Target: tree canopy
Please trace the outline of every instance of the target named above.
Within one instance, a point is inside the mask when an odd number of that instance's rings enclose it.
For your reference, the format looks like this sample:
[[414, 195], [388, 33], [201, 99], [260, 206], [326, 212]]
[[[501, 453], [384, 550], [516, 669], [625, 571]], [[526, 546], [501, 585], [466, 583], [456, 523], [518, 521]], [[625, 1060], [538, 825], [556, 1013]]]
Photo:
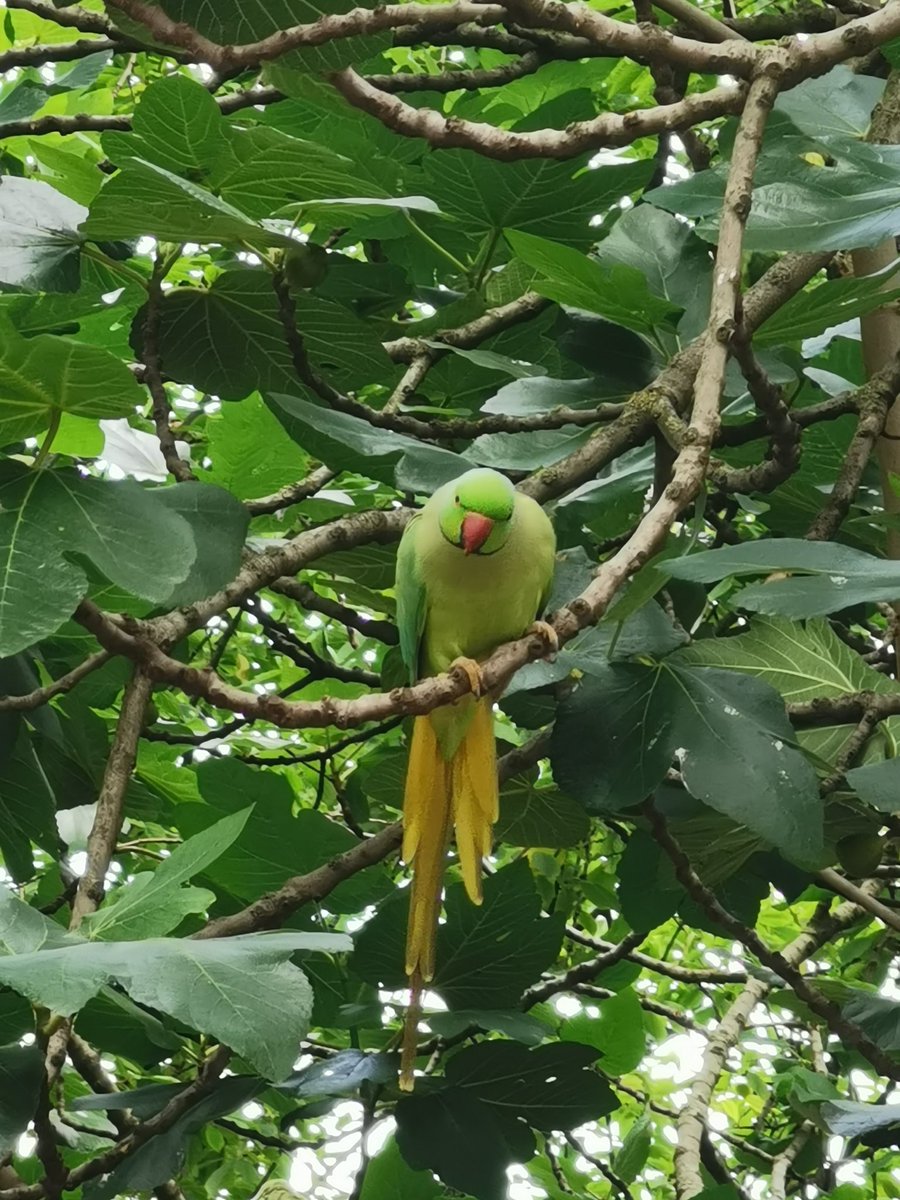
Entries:
[[[894, 954], [900, 922], [900, 697], [896, 643], [900, 572], [900, 258], [900, 1], [722, 0], [497, 0], [350, 6], [348, 1], [5, 0], [0, 46], [0, 1200], [286, 1196], [362, 1200], [606, 1200], [876, 1200], [900, 1196], [900, 1026]], [[397, 1090], [408, 872], [397, 857], [409, 718], [460, 697], [471, 685], [460, 672], [404, 686], [393, 591], [396, 546], [406, 522], [434, 489], [476, 464], [500, 469], [553, 516], [559, 546], [550, 615], [561, 649], [550, 659], [534, 637], [498, 648], [483, 668], [497, 694], [502, 809], [481, 908], [469, 904], [451, 853], [435, 981], [426, 999], [415, 1092]]]

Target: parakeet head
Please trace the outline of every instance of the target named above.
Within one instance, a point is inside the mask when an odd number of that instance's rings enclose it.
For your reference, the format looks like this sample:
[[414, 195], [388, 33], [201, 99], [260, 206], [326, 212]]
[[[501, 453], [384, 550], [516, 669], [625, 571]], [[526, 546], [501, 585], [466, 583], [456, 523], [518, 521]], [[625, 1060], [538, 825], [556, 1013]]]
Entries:
[[466, 472], [448, 488], [448, 500], [441, 511], [440, 526], [444, 537], [467, 554], [490, 554], [500, 549], [506, 540], [514, 509], [515, 491], [510, 481], [498, 472], [483, 467]]

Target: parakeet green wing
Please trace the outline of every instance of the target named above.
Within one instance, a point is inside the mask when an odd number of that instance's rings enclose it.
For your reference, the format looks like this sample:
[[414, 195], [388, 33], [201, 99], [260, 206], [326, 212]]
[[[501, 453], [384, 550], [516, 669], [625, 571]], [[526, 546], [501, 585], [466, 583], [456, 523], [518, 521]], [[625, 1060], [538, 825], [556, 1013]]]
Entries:
[[421, 575], [421, 564], [416, 548], [416, 539], [421, 527], [421, 516], [417, 514], [406, 527], [398, 549], [395, 585], [395, 595], [397, 607], [397, 621], [402, 659], [406, 666], [410, 683], [415, 683], [419, 677], [420, 646], [426, 618], [426, 588]]

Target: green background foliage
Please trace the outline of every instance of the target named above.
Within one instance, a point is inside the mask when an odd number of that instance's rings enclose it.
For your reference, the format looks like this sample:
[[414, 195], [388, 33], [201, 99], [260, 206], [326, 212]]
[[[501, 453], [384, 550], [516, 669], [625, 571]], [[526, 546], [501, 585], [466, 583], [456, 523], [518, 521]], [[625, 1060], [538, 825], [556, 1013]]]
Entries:
[[[368, 28], [225, 69], [143, 27], [126, 4], [27, 2], [5, 7], [0, 32], [0, 1157], [0, 1196], [288, 1197], [369, 1200], [821, 1197], [900, 1197], [900, 1045], [896, 985], [900, 706], [893, 643], [900, 568], [885, 552], [895, 521], [869, 454], [900, 380], [879, 400], [866, 390], [859, 320], [900, 295], [895, 261], [870, 279], [849, 274], [846, 253], [900, 230], [900, 148], [866, 139], [897, 45], [805, 80], [779, 96], [762, 140], [741, 265], [743, 290], [776, 289], [753, 337], [756, 374], [732, 360], [724, 377], [721, 433], [703, 484], [609, 602], [549, 660], [531, 661], [507, 684], [494, 713], [501, 757], [501, 810], [481, 908], [469, 904], [451, 853], [434, 982], [425, 1001], [416, 1092], [396, 1088], [408, 887], [396, 855], [409, 713], [394, 696], [375, 721], [336, 720], [333, 706], [401, 685], [392, 576], [402, 522], [438, 485], [476, 464], [497, 467], [548, 506], [560, 548], [551, 611], [584, 593], [664, 491], [682, 438], [715, 276], [714, 255], [738, 119], [728, 115], [605, 148], [521, 156], [449, 146], [422, 124], [405, 136], [342, 96], [332, 72], [349, 65], [413, 113], [559, 142], [597, 114], [637, 113], [713, 90], [720, 72], [639, 61], [514, 20], [429, 28], [426, 5], [401, 29]], [[147, 7], [228, 46], [349, 11], [349, 4], [171, 0]], [[797, 32], [818, 34], [876, 10], [854, 4], [704, 5], [755, 45]], [[626, 26], [652, 19], [672, 32], [672, 7], [593, 5]], [[815, 981], [814, 1002], [764, 956], [777, 949]], [[797, 250], [821, 255], [794, 287], [776, 281]], [[677, 33], [699, 38], [696, 12]]]

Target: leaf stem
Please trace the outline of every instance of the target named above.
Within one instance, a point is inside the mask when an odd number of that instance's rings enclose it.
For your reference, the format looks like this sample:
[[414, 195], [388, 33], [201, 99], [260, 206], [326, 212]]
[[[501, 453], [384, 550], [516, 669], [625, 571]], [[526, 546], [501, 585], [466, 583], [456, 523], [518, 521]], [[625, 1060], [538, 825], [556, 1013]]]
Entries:
[[490, 265], [492, 257], [500, 237], [501, 231], [495, 227], [485, 239], [474, 269], [473, 288], [480, 289]]
[[50, 423], [46, 434], [32, 464], [34, 469], [39, 469], [43, 467], [47, 458], [53, 441], [60, 427], [62, 413], [60, 409], [56, 408], [51, 410]]
[[408, 211], [404, 209], [404, 214], [411, 228], [437, 253], [449, 262], [465, 277], [468, 273], [468, 268], [449, 251], [429, 235], [413, 218]]
[[137, 284], [146, 292], [149, 287], [149, 281], [137, 271], [126, 264], [113, 259], [106, 255], [96, 246], [90, 243], [84, 243], [81, 248], [82, 255], [106, 267], [113, 272]]

